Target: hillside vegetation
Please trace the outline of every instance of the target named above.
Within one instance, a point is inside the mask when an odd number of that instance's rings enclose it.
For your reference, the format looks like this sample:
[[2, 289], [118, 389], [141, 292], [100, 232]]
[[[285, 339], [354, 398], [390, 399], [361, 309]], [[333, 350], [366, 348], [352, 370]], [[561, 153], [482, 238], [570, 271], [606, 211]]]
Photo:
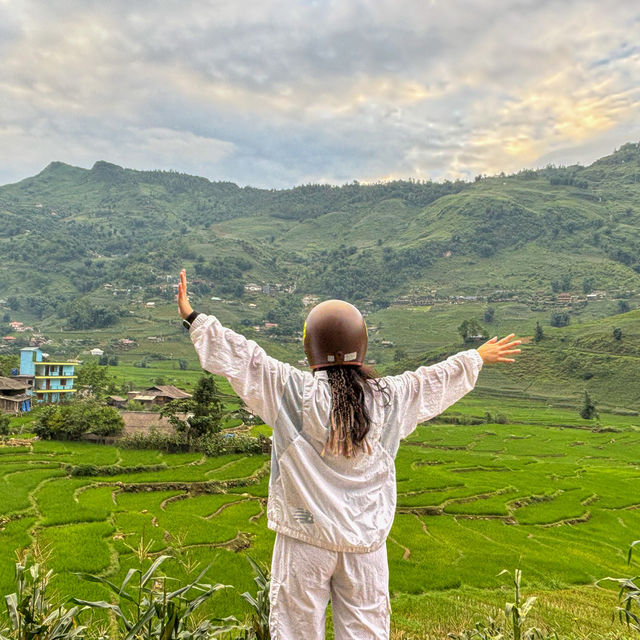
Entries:
[[[46, 350], [75, 358], [96, 345], [119, 357], [118, 380], [171, 378], [174, 383], [191, 380], [199, 364], [175, 314], [173, 283], [181, 266], [188, 269], [193, 304], [262, 343], [272, 355], [296, 364], [303, 355], [298, 336], [304, 315], [303, 295], [346, 298], [364, 310], [372, 327], [369, 356], [383, 373], [428, 362], [464, 347], [456, 328], [465, 320], [479, 320], [486, 336], [512, 331], [533, 337], [537, 322], [544, 328], [545, 340], [530, 344], [516, 367], [482, 373], [480, 389], [576, 402], [585, 388], [610, 407], [640, 408], [640, 395], [632, 389], [637, 356], [637, 308], [640, 284], [640, 145], [630, 143], [589, 166], [555, 167], [490, 177], [478, 176], [474, 182], [392, 182], [376, 184], [306, 185], [286, 190], [257, 189], [173, 172], [130, 170], [99, 160], [89, 171], [54, 161], [36, 176], [0, 188], [0, 298], [0, 330], [6, 335], [9, 319], [31, 323], [52, 342]], [[134, 340], [126, 349], [117, 342], [122, 336]], [[487, 323], [482, 319], [490, 305], [493, 315]], [[559, 323], [569, 327], [551, 327], [554, 312]], [[615, 328], [622, 331], [621, 340], [612, 337]], [[267, 331], [264, 322], [279, 325]], [[259, 293], [246, 289], [253, 282]]]
[[89, 171], [54, 161], [36, 176], [0, 188], [0, 249], [5, 257], [1, 269], [4, 295], [13, 295], [45, 316], [76, 296], [110, 283], [122, 287], [151, 285], [186, 264], [214, 293], [229, 295], [250, 279], [295, 284], [298, 291], [359, 300], [393, 296], [426, 286], [446, 293], [489, 292], [507, 287], [534, 290], [549, 287], [551, 282], [569, 273], [576, 288], [585, 277], [593, 277], [596, 288], [637, 288], [639, 282], [640, 150], [637, 144], [629, 144], [588, 167], [549, 168], [463, 182], [426, 183], [399, 181], [369, 185], [354, 183], [342, 186], [308, 185], [280, 191], [244, 187], [173, 172], [128, 170], [99, 160]]

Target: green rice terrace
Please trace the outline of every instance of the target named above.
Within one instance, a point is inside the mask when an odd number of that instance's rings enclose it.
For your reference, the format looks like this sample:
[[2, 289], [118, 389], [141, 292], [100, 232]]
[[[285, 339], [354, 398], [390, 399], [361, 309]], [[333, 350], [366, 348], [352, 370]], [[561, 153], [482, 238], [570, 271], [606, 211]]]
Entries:
[[[535, 400], [498, 402], [472, 393], [437, 422], [423, 425], [402, 445], [397, 459], [398, 495], [397, 515], [388, 543], [392, 600], [392, 639], [442, 638], [498, 613], [513, 596], [503, 569], [522, 569], [524, 594], [539, 596], [529, 617], [532, 625], [591, 638], [631, 637], [625, 626], [612, 619], [618, 593], [594, 582], [607, 576], [623, 577], [635, 574], [626, 561], [630, 543], [640, 537], [640, 420], [634, 415], [601, 414], [599, 424], [579, 418], [577, 410], [557, 409]], [[91, 600], [109, 600], [109, 594], [100, 584], [80, 580], [75, 572], [94, 573], [120, 585], [130, 567], [138, 567], [137, 549], [148, 544], [148, 564], [164, 552], [174, 556], [162, 569], [183, 582], [210, 563], [208, 581], [236, 586], [215, 593], [204, 609], [210, 617], [245, 616], [250, 610], [240, 594], [255, 587], [247, 557], [269, 564], [274, 535], [265, 525], [269, 456], [228, 455], [209, 459], [197, 453], [168, 454], [77, 442], [30, 441], [22, 446], [0, 446], [0, 593], [13, 592], [14, 552], [36, 543], [49, 551], [48, 567], [54, 570], [53, 585], [59, 595]], [[74, 465], [119, 466], [130, 473], [88, 477], [72, 475]]]

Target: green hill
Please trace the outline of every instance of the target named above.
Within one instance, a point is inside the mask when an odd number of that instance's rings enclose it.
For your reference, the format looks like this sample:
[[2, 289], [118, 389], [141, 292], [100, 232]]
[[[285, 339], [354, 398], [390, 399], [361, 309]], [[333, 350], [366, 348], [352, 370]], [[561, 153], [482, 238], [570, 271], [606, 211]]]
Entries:
[[[638, 406], [640, 399], [631, 390], [636, 355], [633, 345], [635, 315], [610, 316], [637, 306], [640, 272], [640, 145], [630, 143], [589, 166], [553, 167], [506, 176], [478, 177], [473, 183], [395, 181], [381, 184], [305, 185], [286, 190], [257, 189], [173, 172], [128, 170], [100, 160], [89, 171], [54, 161], [36, 176], [0, 188], [0, 265], [2, 332], [8, 332], [7, 318], [30, 322], [52, 339], [56, 352], [76, 354], [89, 342], [108, 347], [122, 336], [134, 336], [139, 344], [121, 354], [124, 365], [155, 358], [187, 358], [197, 367], [185, 336], [179, 336], [173, 301], [177, 271], [184, 266], [189, 274], [193, 301], [203, 310], [216, 312], [225, 322], [263, 341], [272, 352], [294, 363], [302, 356], [296, 337], [305, 311], [300, 299], [306, 294], [350, 299], [370, 315], [368, 323], [381, 325], [372, 338], [370, 354], [382, 371], [424, 361], [462, 346], [456, 329], [463, 319], [482, 319], [487, 306], [493, 307], [496, 317], [482, 326], [487, 335], [511, 330], [531, 336], [538, 321], [548, 336], [513, 369], [484, 375], [484, 387], [511, 388], [518, 393], [578, 397], [583, 388], [595, 388], [611, 405]], [[567, 313], [568, 328], [550, 328], [551, 314]], [[270, 285], [269, 295], [245, 290], [247, 284]], [[251, 329], [267, 321], [280, 325], [268, 334]], [[154, 333], [166, 339], [164, 344], [143, 343]], [[623, 330], [622, 341], [612, 338], [614, 324]], [[146, 301], [155, 301], [156, 309], [146, 309]]]
[[[35, 290], [54, 297], [89, 292], [105, 283], [146, 286], [185, 263], [196, 266], [217, 292], [226, 293], [248, 278], [293, 283], [311, 293], [346, 296], [356, 300], [383, 294], [392, 296], [431, 284], [445, 291], [481, 290], [488, 293], [501, 286], [540, 289], [568, 271], [577, 287], [585, 276], [594, 276], [597, 287], [635, 288], [639, 283], [640, 151], [637, 144], [629, 144], [588, 167], [553, 168], [482, 179], [472, 183], [423, 183], [398, 181], [372, 185], [350, 184], [342, 186], [309, 185], [278, 191], [237, 186], [173, 172], [128, 170], [102, 161], [85, 170], [54, 161], [38, 175], [0, 188], [0, 245], [5, 258], [1, 274], [8, 295], [31, 296]], [[484, 268], [470, 279], [475, 264]]]

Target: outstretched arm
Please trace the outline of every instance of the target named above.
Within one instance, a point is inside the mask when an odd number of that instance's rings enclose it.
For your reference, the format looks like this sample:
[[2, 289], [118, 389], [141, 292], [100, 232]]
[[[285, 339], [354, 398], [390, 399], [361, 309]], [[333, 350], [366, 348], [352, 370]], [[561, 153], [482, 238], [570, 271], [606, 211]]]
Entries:
[[[203, 368], [212, 373], [225, 376], [234, 390], [253, 412], [260, 416], [268, 424], [273, 425], [285, 390], [292, 376], [303, 376], [302, 372], [287, 364], [270, 357], [257, 343], [222, 325], [214, 315], [199, 314], [191, 321], [190, 336]], [[180, 280], [178, 288], [178, 304], [180, 316], [186, 320], [194, 313], [187, 296], [187, 283], [185, 269], [180, 272]]]
[[493, 338], [478, 348], [461, 352], [442, 362], [429, 366], [423, 366], [414, 371], [408, 371], [400, 375], [386, 378], [395, 390], [394, 396], [398, 405], [398, 412], [401, 416], [399, 432], [395, 436], [387, 432], [390, 448], [395, 452], [399, 440], [409, 435], [419, 423], [426, 421], [438, 415], [473, 389], [482, 366], [487, 364], [515, 362], [513, 358], [507, 357], [520, 353], [520, 349], [513, 348], [522, 342], [518, 340], [512, 341], [514, 333], [500, 340]]

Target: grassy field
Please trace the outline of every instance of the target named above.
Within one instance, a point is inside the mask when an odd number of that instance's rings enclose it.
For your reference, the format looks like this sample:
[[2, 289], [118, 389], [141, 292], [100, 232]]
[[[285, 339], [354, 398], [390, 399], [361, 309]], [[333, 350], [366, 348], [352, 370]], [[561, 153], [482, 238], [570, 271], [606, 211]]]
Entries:
[[[611, 614], [616, 595], [593, 584], [605, 575], [631, 575], [625, 556], [630, 543], [640, 536], [640, 421], [634, 416], [601, 414], [602, 432], [575, 412], [534, 401], [499, 400], [473, 393], [444, 415], [463, 422], [482, 418], [487, 413], [507, 415], [508, 424], [424, 424], [402, 445], [397, 459], [398, 505], [396, 518], [388, 543], [392, 597], [394, 638], [438, 638], [469, 625], [476, 617], [496, 612], [511, 596], [500, 570], [522, 568], [526, 593], [539, 595], [532, 622], [600, 637], [612, 630]], [[35, 442], [27, 448], [0, 447], [0, 549], [0, 593], [10, 592], [14, 551], [37, 541], [50, 551], [57, 592], [96, 600], [107, 596], [98, 585], [81, 581], [73, 573], [79, 571], [99, 573], [118, 583], [137, 561], [133, 551], [143, 539], [150, 544], [149, 557], [171, 550], [177, 556], [167, 567], [172, 576], [185, 579], [188, 562], [211, 563], [211, 579], [238, 587], [217, 593], [207, 609], [211, 615], [241, 615], [247, 610], [238, 593], [253, 587], [246, 554], [268, 563], [274, 536], [266, 527], [267, 457], [234, 455], [207, 459], [198, 454], [166, 454], [79, 443]], [[119, 476], [83, 478], [66, 476], [62, 464], [161, 465], [167, 468]], [[204, 481], [217, 493], [204, 494], [194, 489]], [[226, 490], [222, 483], [238, 478], [243, 485]]]

